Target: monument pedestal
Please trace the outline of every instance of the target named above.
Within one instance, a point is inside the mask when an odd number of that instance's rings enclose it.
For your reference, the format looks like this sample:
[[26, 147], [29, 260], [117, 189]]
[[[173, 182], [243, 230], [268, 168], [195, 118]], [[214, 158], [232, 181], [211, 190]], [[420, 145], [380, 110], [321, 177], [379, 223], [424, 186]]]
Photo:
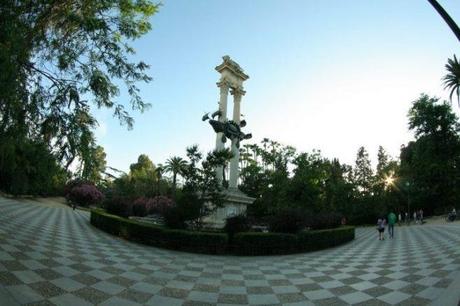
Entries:
[[243, 214], [247, 211], [247, 206], [251, 204], [255, 201], [255, 198], [250, 197], [245, 194], [236, 188], [228, 188], [223, 191], [224, 199], [224, 206], [215, 210], [212, 214], [206, 217], [204, 221], [209, 227], [216, 228], [221, 228], [225, 226], [226, 218], [237, 215]]

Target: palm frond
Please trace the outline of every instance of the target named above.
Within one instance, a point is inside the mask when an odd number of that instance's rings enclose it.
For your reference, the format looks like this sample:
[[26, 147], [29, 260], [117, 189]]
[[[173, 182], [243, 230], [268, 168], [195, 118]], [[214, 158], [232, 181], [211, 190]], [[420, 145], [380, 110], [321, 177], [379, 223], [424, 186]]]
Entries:
[[453, 59], [448, 59], [447, 63], [445, 67], [448, 73], [442, 78], [444, 86], [444, 89], [449, 89], [450, 91], [449, 98], [451, 102], [453, 97], [454, 93], [456, 93], [459, 106], [460, 106], [460, 64], [458, 60], [454, 54]]

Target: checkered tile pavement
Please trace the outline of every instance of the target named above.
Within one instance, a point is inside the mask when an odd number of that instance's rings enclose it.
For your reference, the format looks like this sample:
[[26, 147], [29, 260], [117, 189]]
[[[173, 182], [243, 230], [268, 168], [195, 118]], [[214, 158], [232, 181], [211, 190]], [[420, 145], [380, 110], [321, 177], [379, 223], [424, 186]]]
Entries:
[[182, 253], [145, 246], [121, 240], [100, 231], [89, 224], [89, 214], [83, 211], [52, 207], [26, 200], [21, 202], [0, 197], [0, 305], [3, 291], [7, 293], [10, 299], [25, 305], [124, 305], [186, 306], [197, 305], [427, 305], [444, 295], [453, 294], [448, 290], [454, 282], [460, 281], [460, 224], [396, 227], [394, 240], [378, 241], [375, 228], [359, 228], [354, 241], [336, 248], [311, 253], [282, 256], [257, 257], [216, 256]]

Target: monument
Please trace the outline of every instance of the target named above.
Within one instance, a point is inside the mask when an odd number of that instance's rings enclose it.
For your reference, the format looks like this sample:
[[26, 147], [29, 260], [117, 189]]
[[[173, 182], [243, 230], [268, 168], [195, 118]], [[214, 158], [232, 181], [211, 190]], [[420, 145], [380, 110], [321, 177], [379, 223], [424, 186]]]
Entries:
[[[255, 199], [248, 196], [238, 189], [239, 167], [239, 161], [240, 155], [239, 148], [241, 140], [250, 139], [253, 135], [243, 133], [240, 129], [246, 126], [246, 121], [241, 119], [241, 100], [245, 93], [243, 86], [243, 82], [249, 78], [249, 77], [238, 64], [227, 55], [223, 57], [223, 62], [215, 68], [220, 74], [220, 79], [217, 85], [220, 89], [219, 109], [210, 116], [207, 114], [202, 118], [203, 122], [207, 120], [216, 133], [216, 151], [223, 150], [228, 138], [231, 142], [230, 144], [233, 157], [230, 162], [228, 188], [224, 189], [224, 207], [217, 209], [213, 214], [208, 217], [206, 221], [217, 227], [223, 226], [227, 217], [244, 213], [249, 205], [253, 203]], [[233, 97], [233, 113], [232, 120], [228, 120], [227, 115], [227, 104], [229, 91]], [[221, 185], [223, 181], [223, 172], [221, 167], [216, 170], [217, 179]]]

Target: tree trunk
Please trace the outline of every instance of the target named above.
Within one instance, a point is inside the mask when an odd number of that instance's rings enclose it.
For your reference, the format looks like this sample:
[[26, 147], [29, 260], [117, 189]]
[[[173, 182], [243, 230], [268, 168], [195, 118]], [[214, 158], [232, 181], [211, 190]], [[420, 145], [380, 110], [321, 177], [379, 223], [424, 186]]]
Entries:
[[428, 0], [428, 1], [435, 9], [441, 16], [452, 30], [459, 41], [460, 43], [460, 29], [453, 19], [450, 16], [436, 0]]
[[175, 198], [176, 192], [176, 179], [177, 173], [173, 173], [173, 186], [172, 190], [173, 198]]

